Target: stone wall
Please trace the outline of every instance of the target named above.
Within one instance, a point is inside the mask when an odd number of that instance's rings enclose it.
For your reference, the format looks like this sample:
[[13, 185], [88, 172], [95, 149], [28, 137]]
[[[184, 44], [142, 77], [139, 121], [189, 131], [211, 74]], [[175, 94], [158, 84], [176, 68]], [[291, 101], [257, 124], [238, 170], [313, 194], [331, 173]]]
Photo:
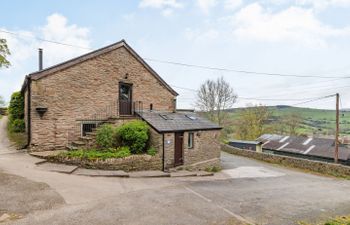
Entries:
[[174, 155], [175, 141], [175, 137], [174, 133], [164, 133], [164, 159], [165, 169], [173, 168], [174, 166]]
[[221, 144], [221, 150], [228, 153], [237, 155], [251, 158], [267, 162], [295, 168], [312, 171], [315, 172], [327, 175], [335, 176], [339, 177], [350, 178], [350, 167], [338, 164], [323, 162], [291, 157], [285, 156], [275, 155], [239, 149], [233, 147], [225, 144]]
[[[210, 166], [220, 167], [220, 155], [219, 130], [205, 130], [201, 131], [194, 131], [194, 143], [193, 148], [189, 149], [188, 146], [188, 132], [184, 132], [183, 143], [183, 166], [189, 168], [191, 167], [199, 169], [204, 169]], [[174, 167], [175, 140], [175, 133], [164, 133], [164, 153], [165, 169], [169, 169]]]
[[162, 138], [162, 134], [159, 133], [152, 128], [150, 126], [149, 132], [150, 130], [150, 134], [149, 145], [150, 146], [154, 147], [157, 151], [157, 154], [161, 157], [162, 157], [163, 143]]
[[115, 158], [102, 160], [102, 159], [91, 160], [85, 159], [65, 157], [58, 155], [56, 156], [48, 157], [47, 160], [53, 162], [58, 162], [67, 164], [76, 165], [80, 167], [93, 169], [114, 170], [134, 171], [151, 170], [162, 170], [162, 161], [159, 156], [141, 155], [134, 155], [124, 158]]
[[220, 155], [220, 144], [219, 140], [220, 130], [205, 130], [203, 131], [197, 131], [193, 132], [194, 134], [194, 139], [193, 148], [188, 148], [188, 136], [189, 132], [185, 132], [184, 135], [183, 147], [184, 151], [184, 166], [189, 165], [210, 160], [217, 159], [216, 161], [219, 161]]
[[[104, 110], [111, 106], [115, 106], [119, 96], [119, 82], [129, 83], [133, 85], [133, 92], [132, 90], [133, 101], [143, 101], [143, 109], [149, 109], [150, 104], [153, 104], [153, 110], [173, 111], [174, 107], [173, 100], [175, 96], [165, 87], [138, 61], [123, 47], [80, 63], [40, 79], [32, 81], [31, 114], [31, 150], [36, 151], [59, 149], [64, 148], [68, 143], [69, 136], [77, 137], [76, 128], [80, 123], [76, 121], [93, 117], [96, 113]], [[41, 119], [35, 109], [37, 107], [46, 107], [48, 110]], [[127, 79], [124, 78], [127, 73]]]

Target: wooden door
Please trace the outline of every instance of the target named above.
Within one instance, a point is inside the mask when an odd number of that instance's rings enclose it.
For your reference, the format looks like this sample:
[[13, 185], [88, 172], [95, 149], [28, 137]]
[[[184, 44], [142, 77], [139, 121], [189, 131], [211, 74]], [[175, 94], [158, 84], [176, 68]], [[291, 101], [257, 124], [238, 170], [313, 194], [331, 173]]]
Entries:
[[184, 133], [182, 132], [179, 132], [175, 133], [175, 143], [174, 160], [174, 166], [184, 165], [183, 164], [183, 137]]
[[132, 86], [131, 84], [121, 83], [119, 85], [119, 111], [120, 115], [132, 115]]

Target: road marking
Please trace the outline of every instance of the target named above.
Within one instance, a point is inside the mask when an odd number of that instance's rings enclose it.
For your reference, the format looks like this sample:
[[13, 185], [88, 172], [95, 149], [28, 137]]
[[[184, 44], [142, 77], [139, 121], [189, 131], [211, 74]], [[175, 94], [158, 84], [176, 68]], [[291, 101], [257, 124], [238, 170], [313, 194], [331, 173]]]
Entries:
[[[255, 223], [231, 211], [224, 207], [217, 204], [214, 205], [219, 208], [231, 216], [242, 222], [253, 225], [255, 225]], [[208, 202], [213, 202], [212, 200], [206, 197], [190, 188], [186, 186], [184, 186], [186, 190], [187, 190], [195, 195], [200, 198]]]
[[185, 190], [186, 189], [194, 194], [199, 197], [203, 199], [208, 202], [212, 202], [213, 201], [209, 199], [197, 192], [190, 188], [185, 186]]

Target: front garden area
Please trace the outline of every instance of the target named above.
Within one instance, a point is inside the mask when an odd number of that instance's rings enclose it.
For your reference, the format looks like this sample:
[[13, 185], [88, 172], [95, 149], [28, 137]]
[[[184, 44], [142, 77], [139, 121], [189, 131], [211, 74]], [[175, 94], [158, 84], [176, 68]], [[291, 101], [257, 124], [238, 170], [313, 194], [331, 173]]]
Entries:
[[48, 157], [50, 161], [62, 162], [64, 163], [78, 165], [86, 168], [109, 169], [118, 169], [127, 171], [142, 170], [161, 169], [161, 159], [158, 157], [156, 149], [150, 145], [150, 134], [149, 127], [145, 122], [138, 120], [134, 120], [117, 127], [109, 124], [104, 124], [97, 129], [95, 143], [92, 148], [86, 149], [81, 149], [66, 151], [56, 155]]

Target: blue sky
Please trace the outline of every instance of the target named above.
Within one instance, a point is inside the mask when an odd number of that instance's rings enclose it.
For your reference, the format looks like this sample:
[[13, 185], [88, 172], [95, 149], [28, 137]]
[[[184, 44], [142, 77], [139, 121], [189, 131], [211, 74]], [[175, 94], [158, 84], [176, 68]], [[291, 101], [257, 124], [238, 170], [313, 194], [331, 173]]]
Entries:
[[[25, 75], [37, 69], [37, 48], [44, 48], [44, 67], [52, 65], [87, 52], [91, 49], [96, 49], [117, 41], [124, 39], [144, 58], [243, 70], [277, 73], [327, 76], [333, 77], [350, 76], [350, 0], [269, 0], [255, 1], [233, 0], [175, 0], [95, 1], [91, 0], [77, 1], [22, 1], [16, 0], [3, 3], [0, 18], [0, 29], [21, 34], [16, 36], [0, 32], [0, 37], [7, 39], [12, 53], [10, 59], [12, 67], [0, 70], [0, 94], [8, 100], [11, 93], [20, 89]], [[193, 107], [195, 92], [187, 89], [197, 89], [204, 80], [223, 76], [231, 83], [239, 97], [236, 107], [252, 104], [274, 105], [279, 104], [294, 104], [302, 101], [255, 100], [249, 98], [272, 99], [299, 99], [312, 98], [340, 92], [343, 107], [350, 108], [350, 79], [327, 79], [266, 76], [199, 69], [171, 65], [147, 60], [149, 64], [171, 85], [181, 94], [178, 99], [179, 107], [185, 108]], [[330, 99], [299, 106], [330, 108], [334, 107], [334, 100]], [[42, 38], [84, 47], [88, 49], [61, 46], [37, 40], [33, 37]]]

